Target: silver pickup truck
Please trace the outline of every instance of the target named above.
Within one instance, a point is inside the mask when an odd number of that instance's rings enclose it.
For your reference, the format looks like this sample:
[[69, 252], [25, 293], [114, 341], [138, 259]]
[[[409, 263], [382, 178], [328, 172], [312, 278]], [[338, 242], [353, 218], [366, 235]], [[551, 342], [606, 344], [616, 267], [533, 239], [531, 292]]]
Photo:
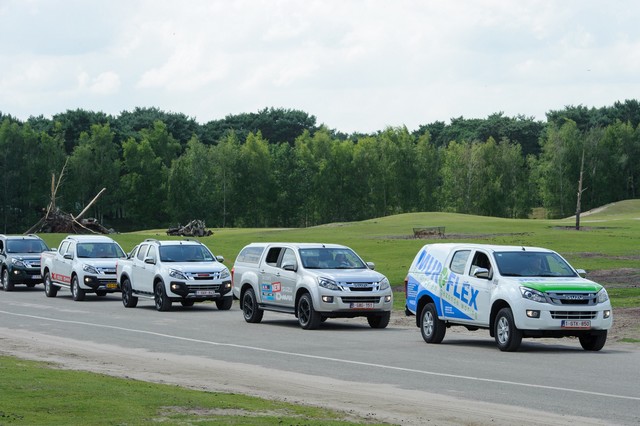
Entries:
[[328, 318], [366, 317], [371, 328], [384, 328], [388, 325], [393, 302], [393, 297], [388, 278], [375, 271], [373, 263], [366, 263], [351, 249], [342, 245], [310, 243], [253, 243], [243, 248], [236, 260], [232, 271], [233, 295], [239, 299], [245, 320], [250, 323], [261, 322], [265, 310], [295, 314], [302, 329], [315, 329]]

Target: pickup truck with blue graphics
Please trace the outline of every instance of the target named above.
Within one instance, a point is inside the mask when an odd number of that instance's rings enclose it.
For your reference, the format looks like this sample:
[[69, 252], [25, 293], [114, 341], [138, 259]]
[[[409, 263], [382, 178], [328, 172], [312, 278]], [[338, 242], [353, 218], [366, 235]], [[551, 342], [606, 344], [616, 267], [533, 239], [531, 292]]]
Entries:
[[501, 351], [517, 351], [524, 337], [577, 337], [584, 350], [597, 351], [603, 348], [613, 319], [611, 306], [607, 292], [603, 286], [585, 278], [585, 271], [575, 269], [557, 253], [547, 249], [534, 247], [446, 243], [426, 245], [420, 249], [410, 267], [406, 280], [406, 314], [415, 316], [423, 338], [428, 343], [441, 343], [448, 327], [456, 325], [463, 326], [471, 330], [488, 329]]

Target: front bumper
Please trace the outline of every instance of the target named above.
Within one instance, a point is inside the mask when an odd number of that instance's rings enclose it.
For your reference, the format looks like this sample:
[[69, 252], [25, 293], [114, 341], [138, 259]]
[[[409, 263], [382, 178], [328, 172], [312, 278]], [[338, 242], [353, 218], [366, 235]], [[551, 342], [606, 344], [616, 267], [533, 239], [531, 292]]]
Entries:
[[35, 284], [42, 283], [43, 281], [41, 274], [40, 268], [26, 268], [14, 267], [9, 270], [9, 279], [10, 283], [15, 284]]
[[393, 303], [393, 296], [391, 292], [356, 292], [334, 291], [321, 291], [319, 295], [319, 300], [315, 303], [317, 311], [328, 317], [349, 317], [366, 316], [369, 314], [391, 311]]
[[594, 332], [607, 330], [611, 328], [613, 320], [613, 315], [610, 303], [601, 303], [596, 305], [584, 306], [553, 305], [526, 301], [522, 306], [513, 309], [514, 318], [517, 327], [530, 337], [563, 336], [577, 336]]
[[169, 297], [174, 300], [179, 300], [190, 299], [198, 301], [213, 300], [219, 300], [225, 297], [232, 297], [232, 287], [231, 280], [227, 280], [223, 281], [211, 281], [213, 282], [200, 281], [196, 284], [187, 283], [183, 281], [170, 281], [170, 292]]
[[115, 275], [102, 275], [98, 276], [90, 275], [85, 275], [83, 278], [82, 283], [93, 291], [104, 291], [108, 293], [117, 292], [121, 291], [117, 283]]

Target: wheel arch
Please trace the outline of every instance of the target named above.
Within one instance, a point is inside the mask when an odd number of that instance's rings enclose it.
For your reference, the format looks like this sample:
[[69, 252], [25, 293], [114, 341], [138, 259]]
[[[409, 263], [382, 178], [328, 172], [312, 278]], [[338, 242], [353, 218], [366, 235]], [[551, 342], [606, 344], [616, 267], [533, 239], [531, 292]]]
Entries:
[[253, 289], [254, 292], [256, 296], [257, 299], [258, 295], [256, 291], [256, 290], [252, 284], [253, 283], [247, 282], [245, 282], [241, 285], [240, 290], [240, 295], [239, 299], [240, 303], [240, 309], [242, 309], [244, 304], [243, 297], [246, 292], [249, 288]]
[[501, 309], [506, 308], [511, 308], [510, 304], [506, 301], [502, 299], [498, 299], [492, 304], [489, 321], [489, 328], [490, 336], [494, 338], [494, 330], [495, 320], [498, 313]]
[[[421, 296], [416, 305], [416, 314], [415, 318], [416, 322], [416, 326], [419, 327], [421, 326], [421, 314], [424, 307], [426, 305], [429, 303], [435, 303], [434, 299], [429, 295], [427, 294], [423, 294], [425, 295]], [[438, 311], [438, 307], [436, 303], [436, 311]]]

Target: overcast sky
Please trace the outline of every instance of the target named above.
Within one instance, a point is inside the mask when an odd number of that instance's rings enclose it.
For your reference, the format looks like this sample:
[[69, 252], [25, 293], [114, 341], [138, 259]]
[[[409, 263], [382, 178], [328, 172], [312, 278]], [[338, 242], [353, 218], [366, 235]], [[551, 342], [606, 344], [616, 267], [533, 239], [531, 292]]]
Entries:
[[547, 0], [440, 0], [285, 0], [281, 1], [179, 0], [0, 0], [0, 111], [22, 119], [40, 115], [47, 116], [79, 108], [116, 115], [136, 107], [157, 107], [165, 111], [183, 113], [203, 123], [233, 114], [258, 111], [266, 107], [298, 109], [316, 116], [318, 123], [343, 132], [373, 132], [389, 126], [407, 126], [410, 130], [437, 120], [448, 122], [451, 117], [484, 118], [495, 112], [545, 119], [545, 112], [570, 105], [609, 106], [616, 101], [640, 98], [640, 1]]

